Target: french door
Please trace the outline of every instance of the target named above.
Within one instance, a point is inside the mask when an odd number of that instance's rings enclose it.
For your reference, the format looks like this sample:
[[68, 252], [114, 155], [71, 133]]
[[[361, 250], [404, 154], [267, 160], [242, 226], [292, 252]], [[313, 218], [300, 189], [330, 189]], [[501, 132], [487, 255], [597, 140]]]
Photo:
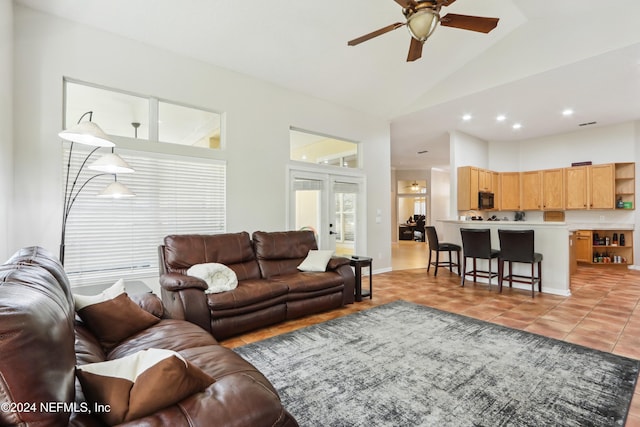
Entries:
[[362, 252], [366, 246], [365, 238], [364, 201], [364, 176], [350, 176], [295, 169], [291, 169], [289, 175], [290, 194], [289, 211], [289, 228], [296, 229], [311, 229], [315, 232], [319, 248], [332, 250], [338, 255], [347, 256]]

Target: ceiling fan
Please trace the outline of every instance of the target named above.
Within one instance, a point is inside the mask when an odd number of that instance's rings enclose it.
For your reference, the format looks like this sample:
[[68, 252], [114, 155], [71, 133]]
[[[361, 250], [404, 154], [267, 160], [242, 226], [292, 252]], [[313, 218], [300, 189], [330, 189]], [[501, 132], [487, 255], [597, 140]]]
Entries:
[[408, 55], [407, 62], [414, 61], [421, 57], [424, 43], [433, 32], [438, 24], [445, 26], [479, 32], [488, 33], [496, 27], [499, 19], [449, 13], [440, 18], [440, 9], [444, 6], [449, 6], [457, 0], [393, 0], [403, 8], [403, 13], [406, 19], [405, 23], [397, 22], [347, 42], [349, 46], [354, 46], [381, 35], [406, 25], [411, 35], [411, 42]]

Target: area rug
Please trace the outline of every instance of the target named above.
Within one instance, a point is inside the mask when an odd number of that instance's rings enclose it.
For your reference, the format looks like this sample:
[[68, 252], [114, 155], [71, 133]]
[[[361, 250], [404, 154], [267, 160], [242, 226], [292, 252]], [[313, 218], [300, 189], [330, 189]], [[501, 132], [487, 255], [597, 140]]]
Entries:
[[638, 376], [639, 361], [403, 301], [391, 303], [237, 348], [236, 352], [256, 366], [276, 387], [286, 408], [303, 426], [623, 426]]

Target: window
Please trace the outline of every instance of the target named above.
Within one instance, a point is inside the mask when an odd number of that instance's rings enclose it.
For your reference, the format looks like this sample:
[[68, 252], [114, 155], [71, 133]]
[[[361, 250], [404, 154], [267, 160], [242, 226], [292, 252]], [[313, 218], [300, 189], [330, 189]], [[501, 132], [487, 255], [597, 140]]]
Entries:
[[310, 163], [328, 165], [349, 168], [356, 168], [360, 167], [358, 159], [358, 144], [353, 142], [291, 128], [290, 131], [290, 159]]
[[[119, 199], [105, 199], [96, 197], [97, 193], [112, 181], [112, 176], [103, 176], [91, 180], [79, 195], [68, 218], [66, 236], [65, 268], [74, 285], [99, 282], [114, 281], [122, 277], [131, 278], [152, 277], [158, 274], [158, 255], [157, 248], [167, 234], [201, 233], [208, 234], [226, 232], [226, 164], [220, 161], [165, 156], [121, 150], [117, 153], [134, 169], [136, 173], [118, 175], [118, 179], [136, 194], [135, 198]], [[89, 148], [75, 143], [70, 170], [76, 171], [88, 153]], [[96, 173], [85, 169], [78, 182], [83, 183]], [[65, 142], [63, 174], [66, 174], [66, 162], [70, 144]], [[99, 157], [100, 150], [91, 159]]]
[[65, 129], [71, 127], [87, 111], [94, 111], [94, 119], [108, 135], [213, 149], [221, 149], [221, 114], [199, 108], [186, 106], [153, 97], [132, 94], [120, 91], [65, 79]]

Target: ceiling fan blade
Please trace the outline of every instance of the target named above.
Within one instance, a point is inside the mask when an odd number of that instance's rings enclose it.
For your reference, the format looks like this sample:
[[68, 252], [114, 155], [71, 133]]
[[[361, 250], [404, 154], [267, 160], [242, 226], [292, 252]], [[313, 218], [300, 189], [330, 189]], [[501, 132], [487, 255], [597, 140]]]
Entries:
[[439, 0], [438, 2], [440, 6], [448, 6], [455, 2], [457, 0]]
[[423, 42], [421, 42], [415, 38], [411, 37], [411, 42], [409, 51], [407, 59], [407, 62], [411, 62], [421, 58], [423, 46]]
[[498, 25], [499, 18], [492, 18], [455, 14], [449, 13], [440, 19], [440, 25], [468, 30], [485, 33], [488, 33]]
[[406, 24], [398, 22], [375, 31], [352, 40], [348, 42], [348, 46], [354, 46], [371, 39], [391, 31], [401, 27]]

